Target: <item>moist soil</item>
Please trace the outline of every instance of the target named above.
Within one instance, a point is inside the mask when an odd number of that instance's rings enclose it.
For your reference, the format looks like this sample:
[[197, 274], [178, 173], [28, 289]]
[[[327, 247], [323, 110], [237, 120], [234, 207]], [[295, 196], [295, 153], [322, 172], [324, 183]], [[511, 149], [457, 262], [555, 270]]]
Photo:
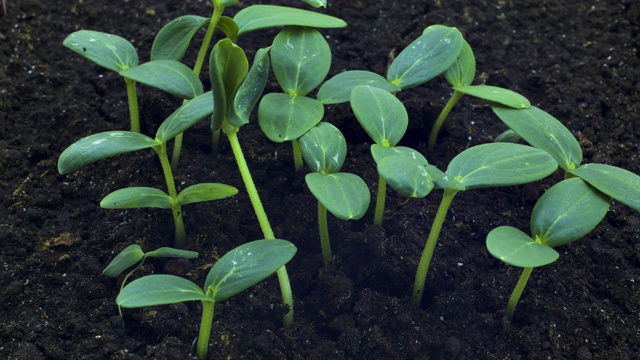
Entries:
[[[261, 359], [638, 359], [640, 351], [640, 224], [637, 213], [615, 201], [601, 224], [585, 238], [560, 248], [560, 260], [534, 271], [511, 324], [505, 320], [504, 306], [521, 272], [494, 259], [485, 248], [486, 233], [499, 225], [511, 225], [528, 232], [530, 213], [539, 195], [563, 177], [560, 171], [539, 182], [515, 187], [467, 191], [457, 195], [446, 218], [426, 283], [426, 293], [419, 309], [411, 307], [409, 298], [418, 261], [441, 197], [439, 190], [422, 199], [407, 199], [389, 190], [383, 227], [372, 226], [373, 205], [360, 221], [341, 221], [329, 216], [329, 229], [335, 258], [332, 267], [323, 267], [316, 221], [316, 202], [304, 183], [305, 169], [295, 172], [290, 144], [270, 143], [254, 121], [241, 128], [240, 140], [276, 236], [293, 242], [299, 250], [287, 267], [295, 297], [295, 323], [283, 328], [278, 282], [275, 276], [217, 305], [208, 358]], [[199, 327], [201, 305], [195, 302], [150, 308], [127, 309], [120, 318], [115, 302], [122, 279], [105, 278], [100, 271], [125, 247], [136, 242], [148, 251], [173, 244], [173, 225], [167, 209], [106, 210], [99, 207], [101, 197], [127, 186], [165, 186], [154, 152], [147, 150], [104, 160], [63, 176], [55, 168], [60, 153], [77, 139], [100, 131], [127, 129], [130, 123], [123, 79], [62, 47], [63, 38], [77, 29], [91, 29], [125, 36], [139, 49], [141, 62], [147, 60], [154, 34], [170, 20], [184, 14], [210, 15], [212, 7], [209, 1], [9, 1], [8, 15], [0, 18], [0, 170], [0, 289], [0, 358], [13, 359], [194, 359], [192, 345]], [[334, 55], [329, 77], [346, 70], [362, 69], [384, 74], [391, 59], [432, 23], [459, 27], [475, 52], [478, 72], [475, 82], [504, 87], [520, 93], [564, 123], [578, 139], [584, 152], [584, 163], [608, 163], [640, 174], [639, 148], [640, 3], [633, 1], [330, 1], [329, 9], [317, 10], [347, 20], [348, 28], [323, 30]], [[195, 260], [149, 260], [136, 276], [153, 273], [176, 274], [202, 285], [211, 263], [234, 247], [262, 236], [227, 141], [213, 153], [206, 121], [185, 133], [185, 149], [175, 178], [181, 188], [200, 182], [220, 182], [236, 186], [241, 192], [232, 198], [184, 207], [190, 247], [201, 255]], [[410, 114], [409, 130], [400, 145], [416, 148], [442, 170], [457, 153], [475, 145], [489, 142], [506, 129], [482, 100], [463, 96], [444, 125], [436, 150], [426, 151], [426, 134], [450, 95], [450, 86], [441, 78], [397, 94]], [[341, 129], [350, 145], [344, 171], [356, 173], [376, 192], [377, 173], [369, 152], [371, 141], [359, 126], [347, 104], [326, 106], [325, 119]], [[152, 134], [181, 101], [141, 85], [139, 89], [143, 133]], [[249, 34], [240, 41], [251, 59], [258, 48], [268, 46], [277, 29]], [[272, 1], [277, 4], [305, 7], [300, 1]], [[231, 16], [248, 1], [226, 10]], [[273, 78], [266, 91], [279, 91]]]

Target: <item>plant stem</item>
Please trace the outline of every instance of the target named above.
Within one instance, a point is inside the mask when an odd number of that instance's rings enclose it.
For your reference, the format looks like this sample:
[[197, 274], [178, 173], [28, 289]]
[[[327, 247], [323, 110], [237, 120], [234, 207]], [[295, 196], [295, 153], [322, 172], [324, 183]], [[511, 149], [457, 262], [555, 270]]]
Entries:
[[516, 306], [521, 296], [529, 278], [533, 269], [532, 267], [523, 268], [523, 272], [520, 277], [518, 282], [511, 295], [508, 301], [506, 309], [506, 315], [510, 323], [512, 321], [515, 309]]
[[440, 114], [433, 126], [429, 136], [428, 149], [433, 150], [436, 144], [437, 140], [438, 134], [443, 124], [449, 113], [453, 107], [457, 102], [464, 94], [458, 91], [454, 90], [452, 96], [447, 103]]
[[161, 144], [163, 145], [153, 147], [160, 159], [169, 195], [173, 199], [174, 203], [172, 209], [175, 226], [175, 243], [174, 247], [180, 249], [184, 249], [187, 244], [186, 238], [186, 234], [180, 206], [177, 201], [177, 192], [170, 163], [169, 162], [166, 149], [166, 143]]
[[325, 206], [318, 200], [318, 221], [321, 246], [323, 257], [325, 267], [328, 267], [332, 262], [332, 252], [330, 244], [329, 237], [327, 219], [327, 211]]
[[180, 159], [182, 144], [183, 137], [183, 133], [179, 133], [174, 139], [174, 143], [171, 162], [171, 167], [173, 171], [177, 170], [177, 167]]
[[[276, 239], [263, 206], [256, 188], [237, 137], [238, 128], [224, 121], [222, 129], [227, 136], [244, 183], [246, 188], [265, 239]], [[279, 281], [283, 303], [289, 307], [289, 312], [284, 315], [284, 325], [286, 326], [291, 324], [293, 320], [293, 298], [289, 279], [285, 265], [276, 271]]]
[[139, 113], [137, 96], [136, 87], [136, 81], [126, 78], [124, 78], [126, 84], [130, 115], [131, 131], [134, 132], [140, 133]]
[[384, 178], [379, 175], [378, 189], [377, 194], [375, 211], [374, 216], [374, 225], [382, 226], [382, 224], [385, 206], [386, 196], [386, 182]]
[[206, 359], [211, 331], [212, 327], [212, 323], [214, 314], [215, 301], [202, 301], [202, 315], [199, 333], [197, 343], [197, 350], [196, 350], [198, 358], [202, 360]]
[[451, 189], [444, 189], [444, 193], [439, 207], [435, 217], [418, 266], [415, 279], [411, 301], [412, 305], [416, 307], [419, 307], [422, 300], [426, 278], [429, 267], [435, 248], [437, 240], [448, 210], [453, 199], [459, 190]]
[[297, 171], [301, 169], [303, 165], [303, 161], [302, 156], [300, 149], [299, 143], [297, 139], [292, 140], [293, 149], [293, 153], [295, 170]]

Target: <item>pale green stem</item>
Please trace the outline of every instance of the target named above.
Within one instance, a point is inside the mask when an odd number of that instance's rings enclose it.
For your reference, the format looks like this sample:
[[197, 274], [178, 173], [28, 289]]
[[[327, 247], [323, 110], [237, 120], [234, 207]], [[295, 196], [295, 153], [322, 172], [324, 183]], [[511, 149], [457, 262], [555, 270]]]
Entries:
[[445, 106], [434, 124], [430, 133], [429, 138], [428, 149], [433, 150], [436, 144], [438, 135], [441, 128], [450, 111], [457, 102], [464, 94], [458, 91], [454, 90], [452, 96]]
[[174, 139], [174, 145], [172, 155], [171, 163], [171, 167], [173, 171], [176, 171], [179, 163], [181, 152], [183, 137], [183, 133], [179, 133]]
[[378, 189], [377, 194], [375, 211], [374, 216], [374, 225], [382, 226], [386, 197], [386, 182], [384, 178], [379, 175]]
[[415, 279], [411, 301], [412, 305], [419, 308], [422, 298], [427, 274], [437, 241], [448, 210], [452, 201], [458, 190], [449, 189], [445, 189], [441, 202], [435, 217], [418, 266]]
[[131, 131], [134, 132], [140, 133], [139, 111], [138, 104], [136, 86], [136, 81], [126, 78], [124, 78], [126, 85], [130, 115]]
[[327, 215], [327, 211], [325, 206], [318, 200], [318, 222], [322, 253], [325, 267], [328, 267], [332, 262], [332, 253], [329, 236], [328, 230]]
[[292, 142], [293, 149], [293, 153], [295, 170], [297, 171], [301, 169], [303, 165], [303, 160], [298, 140], [294, 139]]
[[214, 314], [215, 301], [202, 301], [202, 315], [198, 338], [197, 343], [197, 347], [196, 352], [199, 359], [202, 360], [206, 359], [206, 357], [208, 350], [210, 336], [212, 328], [212, 323]]
[[161, 145], [153, 147], [160, 159], [169, 195], [172, 198], [174, 205], [172, 209], [175, 226], [175, 248], [184, 249], [187, 244], [186, 238], [186, 234], [180, 206], [177, 200], [177, 192], [170, 163], [169, 162], [166, 150], [166, 142]]
[[530, 276], [533, 269], [532, 267], [524, 268], [519, 280], [510, 297], [507, 304], [506, 311], [506, 316], [511, 323], [514, 314], [515, 308], [521, 296]]
[[[274, 239], [275, 237], [267, 216], [254, 183], [237, 137], [238, 128], [224, 121], [222, 128], [228, 138], [243, 180], [265, 239]], [[279, 281], [283, 303], [289, 307], [289, 311], [284, 316], [284, 321], [285, 327], [293, 322], [293, 298], [289, 279], [285, 265], [276, 271]]]

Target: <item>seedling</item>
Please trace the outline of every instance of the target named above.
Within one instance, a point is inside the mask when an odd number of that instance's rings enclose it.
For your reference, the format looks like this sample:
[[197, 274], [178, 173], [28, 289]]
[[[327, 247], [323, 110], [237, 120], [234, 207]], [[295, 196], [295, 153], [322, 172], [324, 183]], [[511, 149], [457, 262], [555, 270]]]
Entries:
[[316, 29], [305, 27], [285, 27], [275, 38], [271, 49], [272, 67], [277, 80], [284, 93], [271, 93], [264, 96], [260, 103], [258, 111], [259, 124], [262, 130], [269, 139], [278, 143], [291, 140], [293, 144], [294, 162], [296, 170], [302, 168], [302, 159], [297, 139], [321, 121], [324, 114], [324, 108], [321, 101], [305, 96], [321, 83], [329, 71], [331, 60], [331, 52], [329, 46], [323, 36]]
[[332, 261], [332, 256], [327, 221], [327, 210], [340, 219], [345, 220], [359, 219], [366, 213], [370, 200], [370, 194], [366, 183], [357, 175], [339, 171], [345, 160], [347, 147], [346, 142], [341, 132], [334, 126], [325, 122], [321, 122], [300, 138], [300, 147], [302, 155], [313, 172], [306, 175], [305, 180], [309, 189], [318, 201], [318, 221], [322, 252], [325, 266], [329, 266]]
[[154, 139], [139, 133], [127, 131], [111, 131], [94, 134], [79, 140], [63, 151], [58, 161], [58, 169], [61, 174], [66, 174], [90, 163], [116, 155], [148, 148], [153, 149], [159, 157], [168, 190], [168, 194], [158, 189], [147, 187], [133, 187], [118, 190], [106, 196], [101, 202], [101, 208], [135, 208], [150, 207], [172, 209], [175, 226], [175, 248], [185, 248], [187, 240], [182, 217], [181, 206], [187, 204], [220, 199], [237, 194], [237, 189], [227, 185], [216, 183], [205, 183], [193, 185], [177, 192], [167, 154], [166, 147], [168, 141], [212, 112], [212, 93], [208, 92], [197, 97], [183, 105], [161, 124]]
[[[350, 104], [354, 113], [360, 124], [375, 143], [371, 148], [372, 154], [374, 145], [381, 146], [386, 148], [390, 148], [396, 145], [405, 134], [408, 124], [408, 115], [404, 106], [397, 98], [386, 91], [381, 89], [365, 85], [361, 85], [354, 88], [351, 94]], [[386, 180], [379, 174], [378, 183], [378, 187], [374, 219], [374, 225], [382, 225], [386, 196]], [[373, 159], [377, 161], [376, 157]]]
[[212, 325], [215, 304], [232, 296], [258, 283], [282, 267], [295, 255], [296, 247], [288, 241], [275, 239], [267, 239], [250, 242], [233, 249], [218, 260], [211, 269], [206, 279], [203, 289], [189, 280], [174, 275], [150, 275], [135, 280], [123, 288], [116, 300], [117, 305], [126, 308], [136, 308], [170, 304], [188, 301], [202, 301], [202, 314], [196, 352], [199, 359], [205, 359], [207, 354]]
[[510, 265], [525, 268], [507, 304], [506, 313], [507, 318], [512, 321], [515, 308], [534, 267], [544, 266], [556, 261], [560, 256], [554, 248], [577, 240], [592, 231], [601, 221], [608, 211], [610, 200], [608, 196], [595, 189], [580, 178], [572, 178], [563, 181], [553, 186], [542, 195], [534, 207], [531, 219], [531, 237], [520, 230], [509, 226], [502, 226], [493, 230], [487, 235], [486, 244], [488, 251], [495, 257]]
[[[429, 193], [432, 187], [444, 190], [443, 196], [429, 233], [416, 273], [411, 302], [416, 308], [421, 303], [427, 273], [439, 234], [445, 219], [446, 214], [454, 197], [458, 192], [472, 189], [523, 184], [542, 179], [556, 170], [557, 164], [550, 155], [542, 150], [523, 145], [507, 143], [493, 143], [474, 146], [457, 155], [451, 162], [444, 173], [433, 166], [429, 165], [422, 156], [418, 156], [417, 152], [398, 147], [390, 149], [376, 148], [383, 151], [378, 162], [378, 170], [382, 176], [386, 178], [390, 186], [403, 195], [413, 197], [422, 197]], [[401, 152], [394, 156], [393, 152]]]

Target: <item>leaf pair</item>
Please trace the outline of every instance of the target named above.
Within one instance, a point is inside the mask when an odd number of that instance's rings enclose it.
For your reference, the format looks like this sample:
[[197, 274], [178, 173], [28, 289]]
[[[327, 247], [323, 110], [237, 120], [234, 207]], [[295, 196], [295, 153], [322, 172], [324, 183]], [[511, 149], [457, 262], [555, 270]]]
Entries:
[[163, 191], [155, 188], [147, 187], [130, 187], [117, 190], [107, 195], [100, 203], [100, 207], [110, 209], [137, 208], [147, 208], [145, 207], [170, 209], [187, 204], [217, 200], [233, 196], [239, 192], [236, 188], [228, 185], [217, 183], [201, 183], [190, 186], [179, 192], [175, 200], [169, 195]]

